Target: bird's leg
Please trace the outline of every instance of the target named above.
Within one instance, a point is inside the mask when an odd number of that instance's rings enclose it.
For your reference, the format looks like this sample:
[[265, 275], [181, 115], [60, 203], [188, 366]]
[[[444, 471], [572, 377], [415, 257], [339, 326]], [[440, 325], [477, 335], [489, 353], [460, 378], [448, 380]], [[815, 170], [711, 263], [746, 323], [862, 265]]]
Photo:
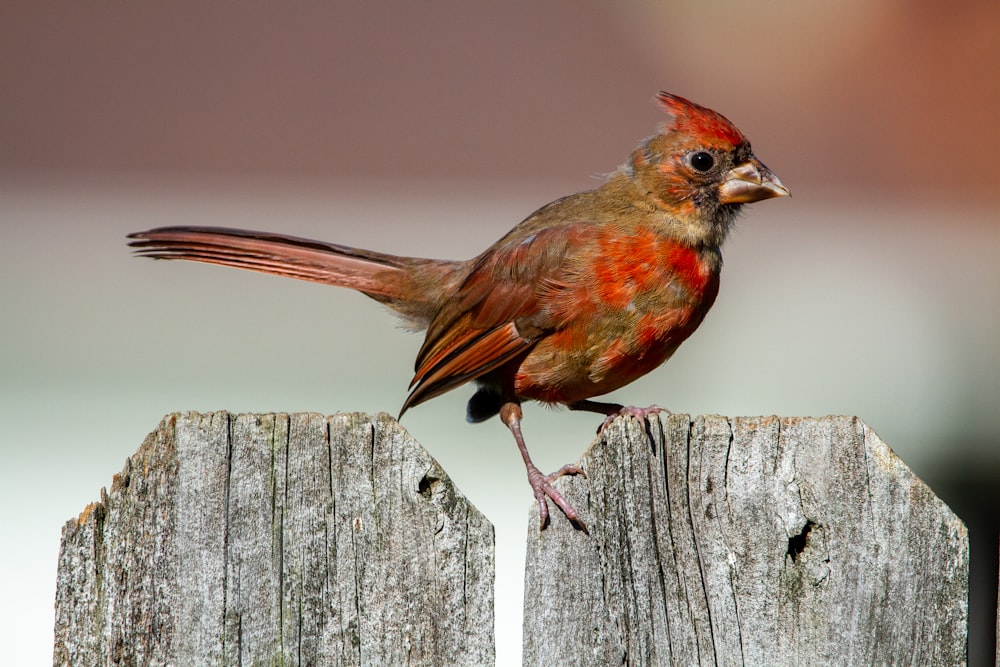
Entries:
[[669, 410], [657, 405], [652, 405], [647, 407], [625, 406], [619, 404], [594, 401], [586, 399], [567, 404], [567, 407], [571, 410], [594, 412], [605, 415], [605, 419], [597, 430], [598, 434], [602, 433], [617, 417], [625, 415], [631, 416], [640, 421], [648, 420], [649, 415], [660, 413], [670, 414]]
[[508, 427], [514, 437], [526, 468], [529, 483], [539, 506], [540, 528], [544, 529], [549, 519], [546, 497], [553, 501], [573, 524], [586, 532], [586, 525], [580, 518], [578, 513], [551, 484], [558, 477], [569, 474], [585, 474], [582, 468], [574, 465], [567, 464], [554, 473], [545, 475], [533, 464], [524, 441], [520, 426], [523, 415], [520, 405], [517, 401], [506, 401], [501, 407], [499, 415], [504, 424]]

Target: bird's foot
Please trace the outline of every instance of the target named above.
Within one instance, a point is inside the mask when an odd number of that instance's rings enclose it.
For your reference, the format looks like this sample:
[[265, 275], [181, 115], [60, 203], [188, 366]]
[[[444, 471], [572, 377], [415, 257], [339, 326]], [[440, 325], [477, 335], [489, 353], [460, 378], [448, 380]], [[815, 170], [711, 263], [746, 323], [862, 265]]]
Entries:
[[539, 469], [530, 463], [527, 471], [529, 484], [539, 505], [540, 528], [544, 529], [549, 520], [549, 513], [546, 498], [551, 499], [572, 524], [587, 533], [587, 527], [577, 512], [552, 485], [556, 479], [565, 475], [586, 475], [585, 471], [578, 466], [570, 464], [565, 465], [557, 471], [549, 475], [542, 474]]
[[658, 405], [652, 405], [647, 407], [627, 406], [621, 406], [616, 410], [607, 414], [604, 420], [597, 430], [597, 434], [601, 434], [616, 419], [621, 416], [630, 416], [638, 421], [643, 422], [648, 421], [649, 415], [663, 413], [670, 415], [670, 411]]

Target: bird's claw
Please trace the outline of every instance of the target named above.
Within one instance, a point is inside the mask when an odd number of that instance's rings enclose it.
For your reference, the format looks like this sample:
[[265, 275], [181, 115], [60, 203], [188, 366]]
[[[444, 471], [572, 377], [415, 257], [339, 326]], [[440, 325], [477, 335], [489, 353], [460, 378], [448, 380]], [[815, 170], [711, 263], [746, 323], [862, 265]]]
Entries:
[[556, 471], [547, 476], [548, 480], [551, 481], [565, 475], [582, 475], [585, 479], [587, 475], [584, 469], [574, 464], [566, 464]]
[[564, 514], [571, 523], [584, 532], [589, 534], [585, 522], [580, 518], [579, 514], [551, 484], [554, 480], [565, 475], [587, 475], [583, 469], [576, 465], [566, 464], [557, 471], [549, 475], [545, 475], [532, 465], [528, 472], [529, 483], [539, 507], [540, 528], [544, 529], [549, 521], [549, 513], [546, 498], [550, 499]]
[[647, 407], [628, 406], [624, 406], [606, 415], [605, 419], [597, 429], [597, 434], [602, 434], [606, 428], [620, 416], [630, 416], [641, 422], [648, 421], [649, 416], [653, 414], [665, 413], [670, 416], [670, 411], [658, 405], [652, 405]]

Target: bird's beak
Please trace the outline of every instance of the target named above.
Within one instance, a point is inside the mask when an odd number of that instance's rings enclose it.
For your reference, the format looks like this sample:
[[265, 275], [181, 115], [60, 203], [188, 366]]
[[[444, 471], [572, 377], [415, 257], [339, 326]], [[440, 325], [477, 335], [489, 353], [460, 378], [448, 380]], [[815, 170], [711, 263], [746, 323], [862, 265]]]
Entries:
[[750, 159], [734, 167], [727, 173], [724, 181], [719, 187], [719, 201], [723, 204], [736, 204], [751, 203], [771, 198], [790, 195], [789, 191], [780, 181], [775, 174], [755, 157], [751, 155]]

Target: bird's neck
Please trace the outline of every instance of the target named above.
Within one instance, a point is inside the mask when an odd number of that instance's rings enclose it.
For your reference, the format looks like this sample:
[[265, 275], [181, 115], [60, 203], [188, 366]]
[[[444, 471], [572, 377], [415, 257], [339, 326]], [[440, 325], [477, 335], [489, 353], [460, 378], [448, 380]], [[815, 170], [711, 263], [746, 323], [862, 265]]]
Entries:
[[601, 199], [613, 208], [622, 211], [622, 216], [639, 225], [653, 227], [662, 235], [670, 237], [678, 243], [707, 254], [718, 254], [739, 210], [732, 207], [717, 207], [710, 211], [693, 201], [669, 202], [648, 191], [625, 171], [619, 171], [597, 190]]

